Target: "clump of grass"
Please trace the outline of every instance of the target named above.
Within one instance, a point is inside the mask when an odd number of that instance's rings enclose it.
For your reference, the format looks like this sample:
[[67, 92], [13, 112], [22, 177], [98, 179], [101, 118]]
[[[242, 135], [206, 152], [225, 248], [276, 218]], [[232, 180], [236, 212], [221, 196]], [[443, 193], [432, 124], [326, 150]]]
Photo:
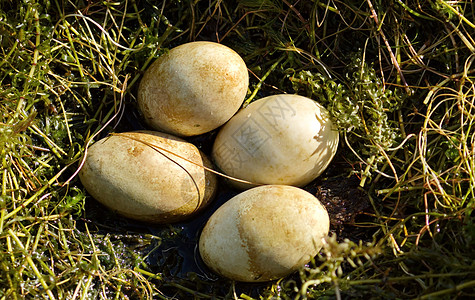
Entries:
[[[22, 299], [26, 297], [68, 298], [125, 297], [151, 297], [153, 290], [150, 283], [135, 268], [140, 268], [143, 261], [137, 253], [128, 250], [119, 237], [114, 238], [88, 229], [87, 224], [79, 225], [75, 219], [82, 214], [85, 201], [84, 190], [76, 185], [70, 185], [67, 179], [73, 174], [90, 138], [117, 113], [119, 99], [125, 88], [127, 75], [115, 69], [124, 61], [118, 59], [136, 52], [133, 38], [126, 47], [120, 44], [122, 27], [116, 21], [118, 14], [114, 7], [106, 8], [102, 25], [87, 17], [76, 7], [56, 1], [19, 1], [18, 3], [4, 2], [0, 6], [2, 13], [0, 28], [2, 32], [1, 95], [1, 118], [2, 180], [0, 229], [1, 247], [0, 262], [2, 273], [0, 296], [9, 299]], [[101, 26], [109, 27], [109, 22], [116, 27], [107, 31]], [[112, 37], [114, 29], [118, 36]], [[76, 27], [82, 21], [82, 27]]]
[[[396, 94], [393, 90], [381, 88], [383, 85], [381, 80], [375, 73], [374, 69], [366, 64], [362, 58], [355, 53], [351, 58], [344, 71], [345, 81], [334, 80], [320, 73], [313, 73], [307, 69], [289, 75], [289, 79], [292, 83], [295, 92], [302, 93], [326, 106], [332, 115], [335, 123], [344, 137], [350, 149], [361, 162], [367, 165], [365, 169], [359, 172], [362, 177], [362, 186], [367, 177], [371, 175], [371, 171], [380, 172], [380, 166], [387, 161], [385, 152], [395, 147], [402, 141], [398, 123], [390, 121], [389, 116], [398, 110], [405, 98]], [[360, 150], [355, 152], [355, 148]]]
[[[474, 248], [475, 241], [473, 128], [474, 122], [474, 4], [467, 1], [452, 2], [442, 1], [293, 1], [128, 1], [104, 2], [23, 0], [0, 2], [0, 110], [1, 189], [0, 202], [0, 296], [6, 299], [39, 298], [59, 299], [122, 298], [166, 299], [171, 297], [267, 299], [368, 297], [395, 298], [446, 298], [473, 295], [475, 289]], [[161, 245], [184, 237], [179, 227], [171, 226], [150, 230], [117, 221], [117, 227], [105, 225], [116, 218], [112, 215], [105, 222], [84, 207], [93, 206], [75, 175], [88, 144], [113, 131], [139, 128], [135, 106], [136, 89], [142, 74], [154, 59], [170, 48], [191, 40], [213, 40], [229, 45], [244, 57], [251, 73], [251, 83], [246, 103], [269, 94], [298, 92], [322, 103], [331, 111], [343, 137], [336, 160], [345, 176], [359, 175], [360, 186], [370, 197], [372, 208], [354, 223], [345, 225], [364, 227], [368, 232], [366, 241], [356, 241], [346, 236], [329, 238], [321, 254], [298, 274], [256, 287], [234, 283], [215, 276], [204, 277], [198, 273], [178, 274], [180, 252], [151, 263]]]

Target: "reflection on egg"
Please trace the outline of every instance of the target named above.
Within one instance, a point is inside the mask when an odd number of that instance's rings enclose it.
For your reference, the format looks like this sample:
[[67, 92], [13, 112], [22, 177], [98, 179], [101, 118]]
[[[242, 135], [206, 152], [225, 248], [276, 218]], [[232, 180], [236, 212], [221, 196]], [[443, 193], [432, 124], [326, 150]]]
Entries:
[[[328, 111], [318, 103], [304, 96], [281, 94], [263, 98], [252, 103], [247, 107], [239, 111], [220, 131], [213, 146], [213, 158], [218, 168], [228, 175], [241, 179], [260, 184], [279, 184], [299, 186], [304, 186], [320, 175], [326, 168], [336, 153], [339, 139], [338, 131], [332, 123]], [[251, 186], [238, 183], [233, 184], [241, 188], [248, 188]]]
[[166, 223], [180, 221], [200, 210], [210, 202], [215, 193], [217, 182], [214, 175], [200, 167], [181, 158], [185, 158], [199, 165], [211, 167], [209, 160], [193, 145], [183, 140], [167, 134], [149, 131], [136, 131], [107, 137], [97, 142], [90, 147], [84, 165], [79, 173], [81, 181], [88, 192], [97, 200], [111, 209], [127, 217], [141, 221], [155, 223]]
[[208, 132], [222, 125], [232, 117], [241, 106], [247, 91], [249, 78], [247, 68], [244, 61], [235, 51], [221, 44], [210, 42], [191, 42], [174, 48], [160, 57], [149, 67], [140, 83], [138, 94], [138, 103], [147, 123], [154, 129], [181, 136], [188, 136], [197, 135]]
[[241, 193], [231, 199], [219, 208], [209, 219], [202, 232], [199, 242], [199, 250], [204, 262], [214, 271], [223, 276], [236, 281], [255, 282], [273, 280], [283, 277], [295, 271], [313, 258], [322, 246], [323, 239], [329, 232], [329, 218], [326, 210], [316, 197], [305, 191], [296, 187], [279, 185], [269, 185], [253, 188]]

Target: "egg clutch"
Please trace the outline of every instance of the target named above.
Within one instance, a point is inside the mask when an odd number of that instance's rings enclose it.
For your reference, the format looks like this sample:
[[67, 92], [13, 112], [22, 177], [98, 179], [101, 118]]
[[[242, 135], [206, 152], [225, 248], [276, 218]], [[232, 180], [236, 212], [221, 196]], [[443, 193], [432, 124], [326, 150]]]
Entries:
[[[224, 173], [229, 184], [242, 192], [215, 210], [203, 229], [199, 241], [199, 252], [206, 265], [215, 272], [232, 280], [250, 282], [274, 280], [290, 274], [312, 259], [319, 251], [329, 230], [329, 218], [326, 210], [316, 197], [300, 188], [311, 182], [323, 172], [337, 151], [339, 136], [326, 109], [311, 99], [299, 95], [281, 94], [262, 98], [241, 109], [248, 87], [248, 70], [242, 58], [230, 48], [214, 42], [191, 42], [174, 48], [157, 59], [144, 74], [138, 90], [138, 105], [145, 121], [153, 130], [116, 133], [94, 143], [88, 150], [84, 164], [79, 173], [80, 180], [90, 195], [107, 207], [126, 217], [139, 221], [160, 224], [178, 222], [192, 217], [207, 206], [216, 194], [219, 174]], [[205, 133], [219, 128], [210, 159], [194, 145], [186, 141], [186, 137]]]

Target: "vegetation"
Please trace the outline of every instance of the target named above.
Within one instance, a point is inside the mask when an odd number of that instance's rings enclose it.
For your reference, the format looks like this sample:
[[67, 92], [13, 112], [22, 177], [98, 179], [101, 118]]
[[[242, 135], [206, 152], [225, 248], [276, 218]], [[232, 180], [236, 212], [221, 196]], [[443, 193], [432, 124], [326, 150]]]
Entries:
[[[153, 1], [149, 0], [99, 1], [67, 0], [1, 0], [0, 5], [0, 146], [1, 156], [0, 237], [0, 299], [186, 299], [190, 298], [245, 299], [312, 299], [319, 298], [449, 299], [475, 297], [475, 199], [474, 195], [475, 179], [475, 4], [471, 1], [415, 0], [277, 1], [273, 0]], [[76, 175], [89, 143], [112, 132], [144, 128], [136, 107], [136, 90], [142, 74], [153, 61], [168, 49], [192, 40], [218, 41], [236, 50], [246, 61], [252, 77], [246, 103], [267, 95], [286, 92], [309, 96], [325, 105], [333, 115], [342, 136], [339, 152], [333, 163], [338, 168], [317, 181], [358, 179], [359, 189], [366, 192], [370, 207], [345, 225], [339, 236], [331, 236], [317, 258], [298, 273], [276, 282], [254, 285], [231, 282], [192, 265], [194, 242], [205, 217], [191, 223], [157, 227], [134, 223], [104, 210], [87, 195]]]

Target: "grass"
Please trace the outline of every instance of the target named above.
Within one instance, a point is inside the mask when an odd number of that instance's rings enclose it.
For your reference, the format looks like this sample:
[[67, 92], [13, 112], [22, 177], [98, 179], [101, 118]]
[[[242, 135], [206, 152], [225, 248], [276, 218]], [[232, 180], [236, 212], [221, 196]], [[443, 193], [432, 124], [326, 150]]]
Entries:
[[[127, 1], [5, 0], [0, 3], [0, 141], [1, 163], [0, 228], [0, 298], [5, 299], [41, 298], [52, 299], [208, 299], [313, 299], [379, 298], [392, 299], [448, 299], [474, 297], [475, 291], [474, 155], [475, 89], [475, 4], [470, 1], [349, 0], [345, 1], [218, 1]], [[89, 144], [110, 133], [143, 128], [135, 105], [138, 82], [150, 63], [170, 48], [192, 40], [218, 41], [236, 50], [247, 63], [251, 78], [246, 103], [270, 94], [286, 92], [309, 96], [325, 105], [333, 115], [342, 136], [339, 152], [334, 162], [339, 171], [338, 179], [358, 178], [359, 188], [367, 193], [371, 205], [337, 237], [330, 238], [318, 257], [298, 273], [278, 281], [260, 285], [235, 283], [192, 268], [183, 274], [191, 254], [182, 251], [192, 248], [200, 222], [151, 228], [106, 213], [89, 197], [75, 175]], [[364, 232], [362, 239], [355, 239], [351, 232]]]

